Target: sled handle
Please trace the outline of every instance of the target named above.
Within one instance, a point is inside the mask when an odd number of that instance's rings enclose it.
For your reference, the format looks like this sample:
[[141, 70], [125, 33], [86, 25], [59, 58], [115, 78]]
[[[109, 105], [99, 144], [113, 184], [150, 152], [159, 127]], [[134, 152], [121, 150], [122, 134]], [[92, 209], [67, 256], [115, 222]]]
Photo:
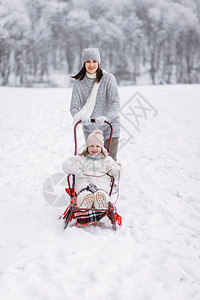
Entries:
[[[67, 180], [69, 189], [70, 197], [72, 198], [74, 196], [72, 192], [73, 189], [74, 191], [75, 185], [75, 175], [74, 174], [70, 174], [67, 176]], [[72, 185], [71, 187], [70, 180], [70, 176], [72, 176]]]
[[[75, 124], [74, 129], [74, 136], [75, 148], [74, 155], [77, 155], [77, 127], [82, 121], [80, 120]], [[109, 125], [111, 130], [110, 132], [110, 136], [108, 150], [108, 155], [110, 155], [110, 151], [112, 139], [113, 132], [113, 128], [110, 122], [106, 121], [103, 122]], [[96, 123], [96, 120], [95, 119], [91, 119], [91, 123]]]

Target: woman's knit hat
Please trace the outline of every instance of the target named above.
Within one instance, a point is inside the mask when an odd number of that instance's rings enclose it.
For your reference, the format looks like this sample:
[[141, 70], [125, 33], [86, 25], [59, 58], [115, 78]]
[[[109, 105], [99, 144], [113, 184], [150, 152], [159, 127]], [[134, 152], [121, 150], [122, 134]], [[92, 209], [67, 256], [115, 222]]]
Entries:
[[95, 144], [96, 145], [100, 146], [102, 149], [104, 146], [104, 139], [103, 134], [101, 130], [97, 129], [98, 130], [94, 130], [91, 134], [89, 134], [86, 145], [87, 145], [87, 147]]
[[100, 53], [98, 48], [86, 48], [82, 50], [82, 64], [84, 64], [87, 60], [94, 59], [100, 64], [101, 59], [100, 57]]

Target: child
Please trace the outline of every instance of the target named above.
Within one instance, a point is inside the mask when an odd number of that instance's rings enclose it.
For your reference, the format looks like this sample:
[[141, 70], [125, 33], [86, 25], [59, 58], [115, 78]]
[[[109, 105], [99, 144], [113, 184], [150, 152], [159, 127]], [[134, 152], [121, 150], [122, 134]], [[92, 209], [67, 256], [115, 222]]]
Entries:
[[63, 163], [63, 171], [68, 174], [72, 174], [76, 175], [75, 186], [77, 197], [77, 206], [80, 208], [97, 208], [99, 209], [108, 207], [108, 203], [110, 200], [109, 194], [110, 188], [110, 183], [111, 179], [110, 176], [114, 177], [116, 182], [118, 179], [120, 165], [113, 160], [111, 156], [106, 156], [104, 148], [104, 139], [101, 130], [94, 130], [88, 137], [86, 145], [86, 149], [80, 154], [72, 157], [67, 160]]

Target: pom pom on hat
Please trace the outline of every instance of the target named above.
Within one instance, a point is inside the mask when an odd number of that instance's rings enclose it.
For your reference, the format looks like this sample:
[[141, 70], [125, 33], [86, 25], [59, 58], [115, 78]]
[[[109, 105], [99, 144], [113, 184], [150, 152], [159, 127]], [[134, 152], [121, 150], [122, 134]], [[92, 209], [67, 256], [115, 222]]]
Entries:
[[82, 50], [82, 64], [84, 64], [87, 60], [94, 59], [100, 64], [101, 59], [100, 57], [100, 53], [98, 48], [86, 48]]
[[91, 134], [89, 134], [86, 145], [87, 145], [87, 147], [95, 144], [96, 145], [100, 146], [102, 149], [104, 146], [104, 139], [103, 134], [101, 130], [97, 129], [98, 130], [94, 130]]

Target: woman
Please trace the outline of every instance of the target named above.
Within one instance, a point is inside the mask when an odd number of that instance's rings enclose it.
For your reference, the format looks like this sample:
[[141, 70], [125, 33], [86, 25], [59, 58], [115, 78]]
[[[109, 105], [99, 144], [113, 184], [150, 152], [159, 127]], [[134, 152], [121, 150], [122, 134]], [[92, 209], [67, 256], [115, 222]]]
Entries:
[[[86, 141], [88, 136], [95, 129], [99, 128], [103, 133], [105, 142], [104, 143], [105, 148], [108, 150], [110, 132], [110, 128], [108, 124], [104, 123], [104, 121], [110, 122], [113, 128], [113, 135], [110, 152], [111, 157], [116, 161], [117, 159], [117, 154], [118, 142], [120, 134], [120, 125], [118, 113], [120, 106], [120, 100], [116, 81], [114, 75], [100, 68], [100, 54], [98, 48], [85, 48], [82, 52], [82, 62], [83, 66], [77, 75], [71, 77], [75, 79], [73, 84], [70, 111], [74, 119], [74, 124], [80, 120], [83, 122], [83, 130]], [[95, 119], [96, 123], [91, 124], [90, 119]]]

